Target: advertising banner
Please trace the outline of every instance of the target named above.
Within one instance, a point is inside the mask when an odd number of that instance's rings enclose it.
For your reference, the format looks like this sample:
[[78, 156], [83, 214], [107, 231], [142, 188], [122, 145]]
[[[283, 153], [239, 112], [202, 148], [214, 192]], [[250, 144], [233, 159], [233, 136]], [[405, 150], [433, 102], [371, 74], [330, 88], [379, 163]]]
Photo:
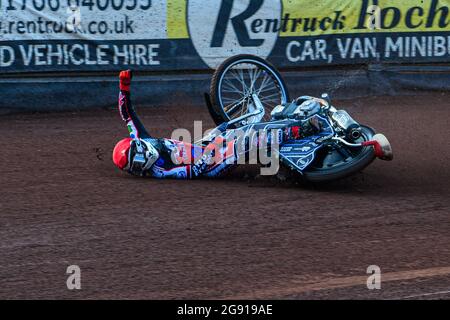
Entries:
[[45, 72], [66, 72], [112, 71], [127, 67], [150, 71], [204, 70], [215, 67], [226, 58], [239, 53], [253, 54], [267, 58], [281, 68], [372, 63], [450, 63], [450, 0], [281, 0], [64, 0], [0, 0], [0, 70], [4, 73]]

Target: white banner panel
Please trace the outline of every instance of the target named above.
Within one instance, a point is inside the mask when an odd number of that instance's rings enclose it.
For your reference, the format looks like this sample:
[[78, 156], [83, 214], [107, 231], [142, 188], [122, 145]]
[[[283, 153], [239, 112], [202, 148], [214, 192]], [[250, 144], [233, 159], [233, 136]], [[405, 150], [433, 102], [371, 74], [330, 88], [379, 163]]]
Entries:
[[0, 40], [6, 41], [23, 40], [74, 40], [78, 39], [93, 40], [129, 40], [152, 39], [167, 39], [166, 16], [166, 1], [138, 0], [0, 0], [1, 19], [0, 24]]

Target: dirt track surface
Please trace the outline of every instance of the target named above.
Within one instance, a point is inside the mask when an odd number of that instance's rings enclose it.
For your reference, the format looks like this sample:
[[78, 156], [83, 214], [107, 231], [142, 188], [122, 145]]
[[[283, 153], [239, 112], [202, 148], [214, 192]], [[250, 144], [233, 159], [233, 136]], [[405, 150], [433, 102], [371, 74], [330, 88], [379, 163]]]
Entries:
[[[248, 178], [238, 171], [223, 179], [191, 181], [155, 180], [132, 177], [115, 170], [111, 160], [111, 152], [115, 142], [127, 134], [116, 110], [103, 110], [92, 112], [2, 116], [0, 120], [0, 298], [135, 298], [139, 299], [186, 298], [280, 298], [295, 299], [392, 298], [415, 299], [450, 298], [450, 154], [449, 141], [450, 95], [436, 93], [427, 96], [400, 98], [375, 98], [340, 102], [361, 122], [370, 125], [390, 137], [396, 157], [392, 163], [377, 161], [363, 172], [351, 178], [322, 187], [278, 181], [268, 177]], [[166, 137], [177, 127], [193, 128], [193, 120], [205, 120], [205, 128], [213, 125], [203, 106], [188, 108], [180, 106], [168, 109], [140, 109], [144, 122], [153, 134]], [[82, 290], [69, 291], [66, 287], [66, 267], [73, 264], [80, 265]], [[382, 289], [370, 291], [366, 287], [368, 265], [378, 265], [382, 272]]]

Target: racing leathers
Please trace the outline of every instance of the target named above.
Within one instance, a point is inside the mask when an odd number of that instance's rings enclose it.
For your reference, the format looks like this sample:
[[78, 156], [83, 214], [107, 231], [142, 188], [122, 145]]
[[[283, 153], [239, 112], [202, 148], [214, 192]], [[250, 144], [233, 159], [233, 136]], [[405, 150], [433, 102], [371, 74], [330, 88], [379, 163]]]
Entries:
[[[244, 135], [244, 139], [238, 139], [234, 134], [236, 129], [227, 128], [229, 123], [224, 123], [215, 129], [211, 135], [203, 140], [197, 145], [171, 139], [153, 137], [147, 131], [132, 106], [130, 89], [131, 71], [123, 71], [120, 76], [119, 111], [122, 118], [126, 124], [130, 135], [127, 159], [129, 163], [121, 168], [133, 174], [143, 176], [150, 176], [158, 178], [169, 178], [190, 179], [203, 176], [214, 177], [219, 175], [236, 165], [239, 158], [247, 156], [251, 147], [263, 147], [270, 152], [270, 146], [274, 143], [280, 144], [284, 139], [301, 138], [303, 130], [298, 126], [292, 126], [288, 128], [273, 126], [267, 129], [267, 124], [255, 124], [253, 129], [256, 134], [250, 135]], [[150, 166], [134, 166], [135, 157], [139, 152], [139, 148], [156, 150], [157, 158], [152, 161]]]

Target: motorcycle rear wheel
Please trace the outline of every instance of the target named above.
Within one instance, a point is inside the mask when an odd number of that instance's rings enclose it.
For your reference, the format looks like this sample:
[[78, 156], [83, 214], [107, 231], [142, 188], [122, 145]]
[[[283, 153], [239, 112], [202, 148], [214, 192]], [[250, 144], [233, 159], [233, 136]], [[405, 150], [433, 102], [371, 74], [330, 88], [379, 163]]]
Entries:
[[[373, 147], [370, 146], [357, 148], [352, 148], [343, 146], [342, 148], [331, 150], [324, 149], [318, 156], [312, 165], [303, 172], [305, 179], [311, 182], [325, 182], [344, 178], [359, 172], [372, 163], [375, 158], [375, 153]], [[366, 126], [361, 126], [361, 130], [362, 136], [358, 142], [373, 140], [372, 139], [376, 132], [371, 128]], [[341, 157], [341, 161], [334, 162], [333, 159], [339, 160]], [[347, 159], [343, 154], [348, 155]]]

